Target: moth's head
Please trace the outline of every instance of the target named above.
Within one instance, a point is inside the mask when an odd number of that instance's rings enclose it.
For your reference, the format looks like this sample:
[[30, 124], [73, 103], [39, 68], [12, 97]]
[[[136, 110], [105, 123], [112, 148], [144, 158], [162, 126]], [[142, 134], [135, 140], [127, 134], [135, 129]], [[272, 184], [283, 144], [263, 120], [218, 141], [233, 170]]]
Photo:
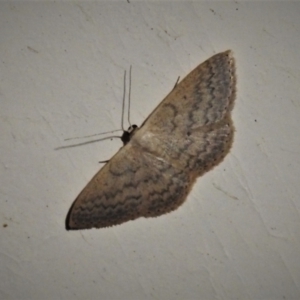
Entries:
[[121, 135], [121, 139], [125, 146], [128, 142], [129, 142], [135, 131], [138, 127], [137, 125], [131, 125], [128, 129], [127, 131], [124, 131], [122, 137]]

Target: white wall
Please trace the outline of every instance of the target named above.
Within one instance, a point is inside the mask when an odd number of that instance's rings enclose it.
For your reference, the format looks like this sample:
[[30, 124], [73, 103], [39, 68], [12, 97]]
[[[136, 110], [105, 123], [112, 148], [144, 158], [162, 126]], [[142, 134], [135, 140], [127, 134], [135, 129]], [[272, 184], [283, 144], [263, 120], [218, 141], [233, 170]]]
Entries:
[[[300, 97], [300, 61], [299, 57], [300, 37], [300, 2], [146, 2], [124, 1], [114, 2], [79, 2], [75, 3], [1, 2], [0, 7], [0, 172], [1, 176], [0, 197], [0, 299], [300, 299]], [[109, 141], [56, 151], [56, 147], [67, 145], [65, 138], [112, 130], [120, 127], [123, 86], [123, 72], [133, 65], [131, 121], [139, 125], [171, 89], [179, 76], [184, 76], [200, 63], [214, 54], [228, 49], [234, 50], [237, 65], [238, 93], [233, 115], [236, 131], [233, 149], [222, 164], [198, 180], [187, 200], [177, 211], [155, 219], [141, 219], [107, 229], [66, 232], [64, 225], [65, 216], [75, 197], [100, 167], [98, 161], [110, 158], [121, 146], [120, 140]]]

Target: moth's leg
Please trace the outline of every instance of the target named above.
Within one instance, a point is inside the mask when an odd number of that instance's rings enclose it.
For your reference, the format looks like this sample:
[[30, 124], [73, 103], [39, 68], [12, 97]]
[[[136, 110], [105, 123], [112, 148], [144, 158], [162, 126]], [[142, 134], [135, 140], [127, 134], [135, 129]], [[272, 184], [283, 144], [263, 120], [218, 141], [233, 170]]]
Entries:
[[106, 160], [104, 161], [100, 161], [97, 163], [107, 163], [111, 160]]
[[178, 76], [178, 78], [172, 90], [173, 91], [177, 85], [180, 79], [180, 76]]

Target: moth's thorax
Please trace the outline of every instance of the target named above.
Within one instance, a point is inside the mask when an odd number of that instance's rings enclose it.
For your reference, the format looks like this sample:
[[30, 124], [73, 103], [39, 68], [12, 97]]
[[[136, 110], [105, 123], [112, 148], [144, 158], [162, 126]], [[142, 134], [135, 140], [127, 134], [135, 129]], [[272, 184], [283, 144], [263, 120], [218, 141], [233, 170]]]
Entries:
[[137, 125], [133, 125], [129, 127], [127, 131], [124, 131], [122, 137], [121, 135], [121, 139], [125, 146], [129, 141], [130, 141], [135, 132], [138, 128], [138, 126]]

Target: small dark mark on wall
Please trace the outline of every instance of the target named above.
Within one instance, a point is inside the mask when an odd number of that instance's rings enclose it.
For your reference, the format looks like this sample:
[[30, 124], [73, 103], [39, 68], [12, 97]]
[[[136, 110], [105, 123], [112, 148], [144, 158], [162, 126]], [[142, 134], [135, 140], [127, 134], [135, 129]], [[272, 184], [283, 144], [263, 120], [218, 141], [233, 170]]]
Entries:
[[27, 49], [35, 53], [39, 53], [40, 52], [36, 50], [29, 46], [27, 46]]

